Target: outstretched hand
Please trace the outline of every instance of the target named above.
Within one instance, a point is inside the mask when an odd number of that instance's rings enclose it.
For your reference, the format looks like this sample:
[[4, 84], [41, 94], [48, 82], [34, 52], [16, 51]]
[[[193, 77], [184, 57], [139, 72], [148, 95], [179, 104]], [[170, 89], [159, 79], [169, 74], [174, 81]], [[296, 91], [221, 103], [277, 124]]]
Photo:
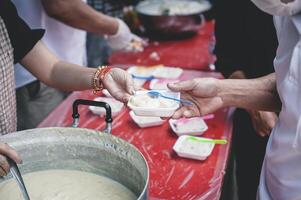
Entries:
[[168, 84], [168, 88], [172, 91], [177, 92], [181, 92], [181, 98], [193, 102], [193, 106], [182, 106], [174, 113], [173, 118], [188, 117], [192, 117], [205, 115], [213, 112], [223, 107], [223, 103], [222, 99], [218, 95], [218, 90], [217, 79], [211, 78], [199, 78], [175, 83]]
[[133, 81], [130, 75], [125, 71], [119, 68], [113, 68], [107, 73], [102, 81], [102, 82], [104, 86], [109, 92], [112, 96], [118, 100], [123, 102], [127, 102], [132, 94], [134, 93], [134, 86]]

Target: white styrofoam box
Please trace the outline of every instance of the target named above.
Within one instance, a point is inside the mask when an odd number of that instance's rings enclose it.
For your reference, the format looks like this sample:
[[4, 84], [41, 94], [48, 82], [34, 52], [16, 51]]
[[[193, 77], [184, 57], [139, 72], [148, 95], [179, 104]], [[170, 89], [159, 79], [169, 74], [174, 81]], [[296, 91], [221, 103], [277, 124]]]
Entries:
[[102, 92], [106, 97], [111, 97], [112, 99], [112, 97], [108, 90], [107, 89], [103, 89]]
[[156, 69], [153, 73], [152, 75], [157, 78], [165, 78], [174, 79], [179, 78], [182, 73], [183, 73], [183, 69], [176, 67], [163, 67]]
[[170, 83], [174, 83], [180, 81], [177, 79], [154, 79], [150, 82], [150, 86], [149, 86], [151, 90], [168, 90], [167, 84]]
[[139, 127], [144, 128], [149, 127], [162, 125], [165, 121], [166, 120], [163, 120], [159, 117], [150, 117], [140, 116], [134, 115], [136, 114], [132, 111], [129, 112], [130, 116], [133, 120]]
[[202, 135], [208, 128], [207, 124], [206, 123], [203, 119], [202, 117], [196, 117], [192, 118], [183, 118], [175, 120], [176, 119], [171, 119], [169, 120], [169, 124], [171, 128], [178, 136], [185, 135]]
[[[171, 117], [175, 111], [179, 108], [180, 104], [179, 102], [167, 99], [161, 97], [157, 98], [152, 98], [147, 95], [148, 90], [139, 90], [141, 91], [136, 91], [135, 95], [131, 97], [129, 101], [128, 102], [128, 106], [136, 115], [143, 116], [164, 117]], [[170, 96], [168, 97], [180, 98], [180, 94], [181, 93], [164, 90], [154, 90], [159, 92], [163, 95]]]
[[[106, 97], [97, 97], [93, 100], [95, 101], [99, 101], [108, 103], [110, 105], [112, 112], [112, 116], [116, 116], [122, 109], [124, 105], [123, 103], [112, 98]], [[105, 108], [92, 106], [89, 106], [89, 108], [93, 113], [97, 115], [104, 116], [106, 113]]]
[[185, 135], [181, 135], [177, 140], [173, 147], [174, 151], [176, 152], [178, 156], [188, 158], [200, 160], [205, 160], [212, 152], [215, 145], [214, 143], [208, 143], [200, 141], [201, 140], [211, 140], [203, 137], [198, 137]]

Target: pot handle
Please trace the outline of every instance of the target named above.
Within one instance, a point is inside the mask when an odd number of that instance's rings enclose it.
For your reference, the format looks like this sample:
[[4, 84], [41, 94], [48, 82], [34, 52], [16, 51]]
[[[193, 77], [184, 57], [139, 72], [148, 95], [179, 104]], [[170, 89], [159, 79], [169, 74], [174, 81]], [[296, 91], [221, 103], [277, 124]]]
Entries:
[[206, 19], [204, 15], [205, 14], [200, 14], [201, 22], [200, 28], [201, 27], [203, 27], [205, 25]]
[[105, 108], [106, 112], [106, 119], [105, 117], [106, 124], [106, 128], [102, 131], [106, 133], [111, 133], [112, 127], [112, 121], [113, 121], [111, 112], [111, 108], [109, 104], [104, 102], [95, 101], [82, 99], [78, 99], [73, 102], [73, 115], [72, 113], [73, 122], [72, 127], [77, 127], [79, 122], [79, 118], [80, 116], [78, 112], [78, 106], [81, 105], [88, 105]]

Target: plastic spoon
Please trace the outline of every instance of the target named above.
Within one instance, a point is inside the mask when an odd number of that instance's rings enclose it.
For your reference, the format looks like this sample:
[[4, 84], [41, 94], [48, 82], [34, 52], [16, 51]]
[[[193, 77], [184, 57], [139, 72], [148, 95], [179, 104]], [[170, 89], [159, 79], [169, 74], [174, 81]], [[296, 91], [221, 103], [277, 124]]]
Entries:
[[16, 181], [21, 191], [22, 195], [24, 199], [25, 200], [30, 200], [30, 197], [29, 196], [26, 188], [21, 174], [16, 163], [11, 159], [7, 157], [7, 160], [10, 166], [10, 173], [12, 174]]
[[152, 76], [140, 76], [132, 74], [131, 76], [133, 77], [131, 78], [143, 80], [150, 81], [156, 78]]
[[188, 138], [189, 140], [201, 142], [206, 143], [221, 144], [227, 144], [227, 140], [223, 139], [204, 139], [190, 136]]
[[159, 92], [155, 91], [150, 91], [146, 93], [150, 96], [150, 97], [155, 98], [161, 97], [172, 100], [177, 101], [185, 105], [185, 104], [191, 106], [194, 104], [190, 101], [176, 98], [163, 95]]

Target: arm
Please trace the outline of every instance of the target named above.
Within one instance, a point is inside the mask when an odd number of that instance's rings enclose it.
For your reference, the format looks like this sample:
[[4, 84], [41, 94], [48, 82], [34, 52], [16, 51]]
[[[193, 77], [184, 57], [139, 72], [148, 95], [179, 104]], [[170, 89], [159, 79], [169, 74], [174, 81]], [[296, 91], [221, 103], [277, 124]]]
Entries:
[[271, 111], [279, 111], [281, 107], [281, 102], [278, 95], [276, 88], [276, 79], [275, 72], [266, 76], [259, 78], [255, 79], [233, 80], [234, 79], [218, 80], [217, 83], [218, 90], [218, 94], [222, 100], [225, 106], [232, 106], [239, 107], [247, 109], [264, 110]]
[[[263, 137], [270, 134], [278, 119], [277, 113], [264, 111], [248, 109], [246, 111], [249, 113], [253, 126], [257, 134]], [[228, 77], [231, 79], [246, 79], [246, 76], [244, 72], [239, 70], [238, 70], [234, 72]]]
[[[40, 40], [27, 55], [21, 60], [21, 64], [27, 68], [30, 72], [43, 82], [48, 85], [59, 89], [67, 91], [82, 90], [93, 89], [92, 82], [92, 78], [96, 70], [95, 68], [89, 68], [61, 61], [49, 51]], [[114, 68], [109, 71], [103, 79], [98, 81], [102, 83], [106, 89], [107, 88], [112, 96], [121, 101], [126, 102], [134, 91], [133, 87], [133, 83], [131, 78], [129, 74], [122, 70], [118, 68]]]
[[49, 16], [54, 18], [68, 25], [76, 28], [85, 30], [89, 32], [95, 33], [101, 35], [107, 34], [109, 35], [113, 35], [117, 32], [118, 28], [118, 24], [117, 20], [112, 17], [103, 14], [95, 10], [81, 0], [41, 0], [44, 8], [46, 12]]
[[181, 107], [174, 115], [175, 119], [182, 116], [189, 117], [203, 115], [213, 112], [221, 108], [232, 106], [248, 109], [276, 111], [280, 109], [281, 103], [276, 88], [276, 78], [274, 73], [263, 77], [255, 79], [245, 79], [241, 80], [231, 79], [220, 80], [212, 78], [199, 78], [191, 80], [170, 84], [167, 86], [173, 91], [181, 92], [181, 97], [192, 101], [196, 105], [187, 107], [185, 106]]

